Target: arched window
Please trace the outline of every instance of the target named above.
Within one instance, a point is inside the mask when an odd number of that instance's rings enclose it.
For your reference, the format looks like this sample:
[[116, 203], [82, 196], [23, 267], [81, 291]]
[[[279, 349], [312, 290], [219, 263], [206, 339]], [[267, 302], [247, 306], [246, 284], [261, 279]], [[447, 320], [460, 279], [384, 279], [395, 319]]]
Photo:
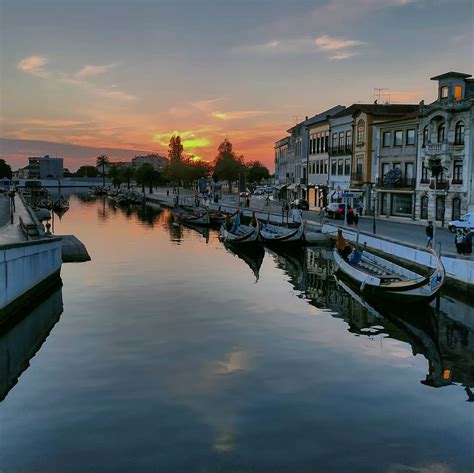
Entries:
[[365, 129], [365, 124], [364, 120], [359, 120], [358, 124], [357, 125], [357, 144], [361, 144], [364, 143]]
[[438, 130], [438, 143], [440, 143], [444, 141], [445, 139], [445, 124], [443, 123], [439, 125]]
[[428, 196], [422, 196], [421, 199], [421, 203], [420, 218], [425, 220], [428, 219]]
[[454, 197], [452, 201], [452, 220], [459, 220], [461, 215], [461, 199], [457, 197]]
[[428, 126], [429, 125], [425, 126], [423, 130], [423, 134], [422, 147], [426, 147], [426, 146], [428, 143], [428, 138], [429, 128]]
[[460, 145], [464, 144], [464, 131], [465, 127], [463, 121], [459, 121], [456, 123], [455, 132], [455, 143], [456, 145]]

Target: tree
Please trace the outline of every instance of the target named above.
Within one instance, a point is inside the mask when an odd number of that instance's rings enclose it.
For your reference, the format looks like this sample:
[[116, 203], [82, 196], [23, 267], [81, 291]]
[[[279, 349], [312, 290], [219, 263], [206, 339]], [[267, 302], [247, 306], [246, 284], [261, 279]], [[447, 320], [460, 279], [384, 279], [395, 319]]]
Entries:
[[10, 165], [8, 165], [4, 159], [0, 159], [0, 178], [12, 179], [12, 171]]
[[145, 186], [147, 185], [149, 188], [149, 193], [152, 194], [153, 192], [153, 186], [157, 184], [160, 178], [160, 173], [154, 169], [152, 165], [148, 163], [146, 163], [139, 167], [136, 173], [136, 179], [138, 183], [142, 185], [142, 192], [145, 193]]
[[227, 180], [229, 184], [229, 190], [231, 191], [232, 180], [233, 182], [239, 178], [239, 173], [244, 171], [243, 156], [237, 156], [233, 149], [232, 143], [226, 138], [218, 147], [218, 154], [214, 162], [214, 172], [219, 180]]
[[97, 177], [99, 173], [99, 172], [96, 167], [88, 165], [89, 166], [82, 166], [76, 171], [75, 176], [78, 177]]
[[268, 168], [261, 163], [262, 162], [258, 161], [252, 161], [247, 163], [246, 166], [247, 178], [248, 182], [255, 183], [260, 183], [264, 179], [269, 179], [270, 175]]
[[113, 166], [110, 166], [108, 174], [109, 178], [111, 178], [113, 186], [116, 188], [120, 186], [123, 181], [123, 176], [119, 167], [115, 165], [111, 165]]
[[183, 158], [183, 146], [181, 142], [181, 139], [179, 135], [172, 135], [170, 139], [169, 145], [168, 156], [170, 158], [170, 162], [177, 161], [181, 161]]
[[97, 157], [96, 162], [97, 166], [101, 166], [102, 169], [102, 173], [103, 187], [105, 187], [105, 168], [106, 164], [108, 167], [109, 163], [109, 158], [105, 155], [101, 155]]
[[133, 168], [129, 167], [125, 167], [121, 169], [121, 174], [125, 182], [127, 182], [127, 188], [130, 189], [131, 180], [132, 180], [135, 174], [135, 172]]

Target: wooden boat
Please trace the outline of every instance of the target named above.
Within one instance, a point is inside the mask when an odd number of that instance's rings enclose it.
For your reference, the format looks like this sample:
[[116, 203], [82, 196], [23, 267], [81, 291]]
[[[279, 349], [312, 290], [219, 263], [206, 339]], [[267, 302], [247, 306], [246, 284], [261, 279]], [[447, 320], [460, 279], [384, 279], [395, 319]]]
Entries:
[[69, 206], [69, 201], [65, 198], [61, 196], [57, 200], [52, 203], [52, 209], [58, 211], [65, 211], [69, 209], [70, 205]]
[[280, 226], [270, 224], [266, 224], [262, 225], [260, 230], [260, 234], [264, 243], [277, 244], [299, 244], [304, 243], [305, 236], [306, 222], [307, 221], [303, 220], [298, 228], [294, 229], [291, 229]]
[[410, 303], [431, 302], [445, 283], [445, 269], [439, 258], [434, 251], [431, 252], [436, 261], [436, 267], [427, 275], [422, 275], [366, 251], [354, 250], [348, 257], [347, 261], [340, 255], [338, 251], [334, 250], [334, 258], [338, 271], [358, 286], [360, 291], [363, 295], [382, 300], [392, 300], [398, 303]]
[[258, 220], [255, 226], [240, 225], [236, 225], [236, 227], [230, 230], [226, 228], [225, 223], [221, 226], [219, 238], [224, 242], [234, 245], [244, 245], [246, 246], [258, 244], [260, 243], [260, 224]]
[[210, 223], [210, 218], [208, 212], [204, 211], [205, 212], [193, 212], [195, 213], [187, 212], [174, 212], [175, 219], [182, 223], [186, 224], [202, 226], [209, 226], [211, 222]]
[[227, 217], [231, 218], [235, 217], [238, 211], [238, 210], [232, 213], [218, 210], [209, 210], [208, 212], [211, 224], [214, 225], [222, 225], [225, 221]]

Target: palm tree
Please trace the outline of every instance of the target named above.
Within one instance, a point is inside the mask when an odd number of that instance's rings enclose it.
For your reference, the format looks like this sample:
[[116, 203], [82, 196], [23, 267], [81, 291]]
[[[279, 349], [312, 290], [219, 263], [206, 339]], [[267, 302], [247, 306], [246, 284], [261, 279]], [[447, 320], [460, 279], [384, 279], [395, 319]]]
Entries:
[[145, 193], [145, 185], [148, 185], [149, 189], [149, 193], [152, 194], [153, 192], [153, 187], [158, 181], [160, 176], [159, 172], [155, 170], [151, 164], [145, 163], [137, 170], [136, 175], [137, 182], [142, 185], [142, 192]]
[[109, 165], [109, 158], [105, 155], [101, 155], [97, 158], [96, 162], [97, 166], [101, 166], [102, 170], [103, 187], [105, 187], [105, 166], [108, 165]]

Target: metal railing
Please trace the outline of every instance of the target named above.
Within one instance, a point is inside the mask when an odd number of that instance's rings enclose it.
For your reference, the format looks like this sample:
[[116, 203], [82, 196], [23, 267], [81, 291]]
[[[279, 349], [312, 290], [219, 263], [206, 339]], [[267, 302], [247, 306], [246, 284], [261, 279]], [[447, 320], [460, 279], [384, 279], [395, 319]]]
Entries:
[[391, 182], [383, 177], [377, 179], [377, 186], [380, 188], [407, 188], [411, 189], [415, 188], [416, 184], [416, 179], [414, 178], [401, 177], [400, 179], [395, 182]]

